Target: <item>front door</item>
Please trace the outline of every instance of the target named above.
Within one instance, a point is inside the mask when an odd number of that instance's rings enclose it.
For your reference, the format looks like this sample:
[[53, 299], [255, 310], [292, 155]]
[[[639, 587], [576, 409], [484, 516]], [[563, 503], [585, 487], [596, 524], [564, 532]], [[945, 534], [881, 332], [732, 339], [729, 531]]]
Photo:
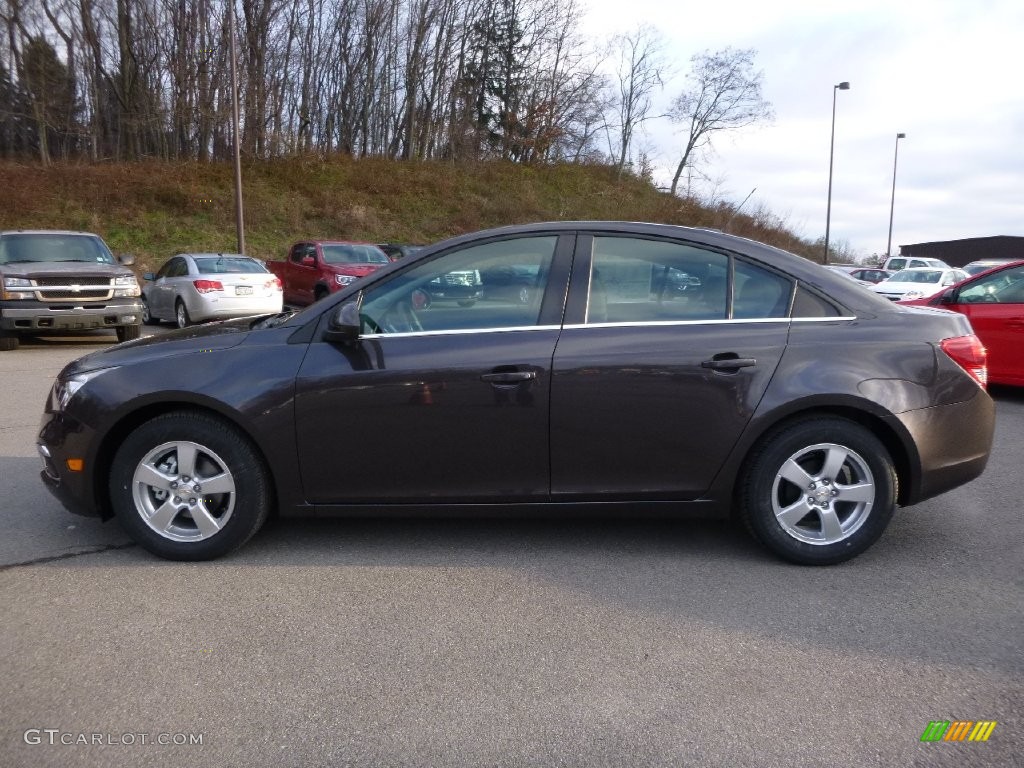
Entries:
[[[296, 402], [298, 448], [306, 500], [318, 504], [414, 502], [421, 499], [456, 502], [539, 500], [548, 498], [550, 481], [548, 440], [551, 361], [558, 335], [572, 252], [573, 236], [538, 235], [497, 240], [450, 251], [390, 275], [365, 290], [361, 311], [363, 334], [352, 346], [314, 340], [298, 374]], [[506, 267], [535, 277], [529, 302], [505, 294], [444, 297], [430, 286], [479, 280], [480, 272]]]

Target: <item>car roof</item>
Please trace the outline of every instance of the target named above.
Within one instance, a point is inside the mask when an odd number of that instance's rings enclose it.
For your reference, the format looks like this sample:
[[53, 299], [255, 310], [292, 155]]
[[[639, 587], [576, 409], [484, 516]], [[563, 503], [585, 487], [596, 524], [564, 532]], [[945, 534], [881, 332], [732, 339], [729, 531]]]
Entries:
[[66, 236], [70, 235], [77, 236], [100, 237], [94, 233], [83, 231], [61, 230], [30, 229], [28, 230], [8, 230], [0, 231], [0, 236], [4, 236], [17, 234], [40, 235], [59, 235]]

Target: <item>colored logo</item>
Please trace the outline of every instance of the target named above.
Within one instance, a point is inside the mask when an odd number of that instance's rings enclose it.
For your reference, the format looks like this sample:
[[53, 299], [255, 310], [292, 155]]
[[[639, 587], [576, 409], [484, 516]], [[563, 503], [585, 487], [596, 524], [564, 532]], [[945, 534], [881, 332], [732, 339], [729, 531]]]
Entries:
[[973, 741], [980, 742], [987, 741], [997, 725], [997, 721], [931, 721], [921, 736], [919, 741], [926, 742], [951, 741]]

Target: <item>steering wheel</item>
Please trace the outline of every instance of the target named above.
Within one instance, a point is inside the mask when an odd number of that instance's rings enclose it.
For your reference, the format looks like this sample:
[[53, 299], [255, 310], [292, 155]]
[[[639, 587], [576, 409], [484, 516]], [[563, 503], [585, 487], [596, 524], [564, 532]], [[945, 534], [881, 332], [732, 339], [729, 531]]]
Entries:
[[424, 331], [424, 329], [408, 298], [395, 301], [380, 318], [379, 329], [386, 333], [403, 333]]

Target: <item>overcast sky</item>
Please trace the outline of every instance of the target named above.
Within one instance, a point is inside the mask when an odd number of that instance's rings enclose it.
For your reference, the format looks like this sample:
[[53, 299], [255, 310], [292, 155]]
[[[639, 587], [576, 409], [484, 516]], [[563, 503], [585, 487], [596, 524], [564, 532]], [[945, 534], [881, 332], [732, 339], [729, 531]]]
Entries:
[[[852, 88], [837, 95], [831, 227], [831, 242], [845, 242], [862, 254], [884, 253], [887, 241], [896, 132], [908, 134], [899, 144], [892, 251], [897, 254], [899, 244], [992, 235], [1024, 235], [1024, 0], [859, 0], [840, 4], [831, 0], [724, 0], [705, 2], [650, 0], [581, 0], [586, 8], [584, 30], [601, 37], [649, 23], [661, 33], [675, 75], [665, 84], [660, 110], [683, 88], [690, 56], [706, 49], [756, 48], [756, 64], [764, 73], [764, 93], [777, 115], [771, 125], [717, 137], [705, 171], [717, 180], [716, 193], [737, 205], [756, 187], [743, 212], [759, 204], [786, 220], [791, 229], [810, 240], [824, 235], [833, 85], [848, 80]], [[667, 184], [678, 158], [671, 124], [662, 119], [649, 125], [644, 141], [659, 166], [658, 181]]]

